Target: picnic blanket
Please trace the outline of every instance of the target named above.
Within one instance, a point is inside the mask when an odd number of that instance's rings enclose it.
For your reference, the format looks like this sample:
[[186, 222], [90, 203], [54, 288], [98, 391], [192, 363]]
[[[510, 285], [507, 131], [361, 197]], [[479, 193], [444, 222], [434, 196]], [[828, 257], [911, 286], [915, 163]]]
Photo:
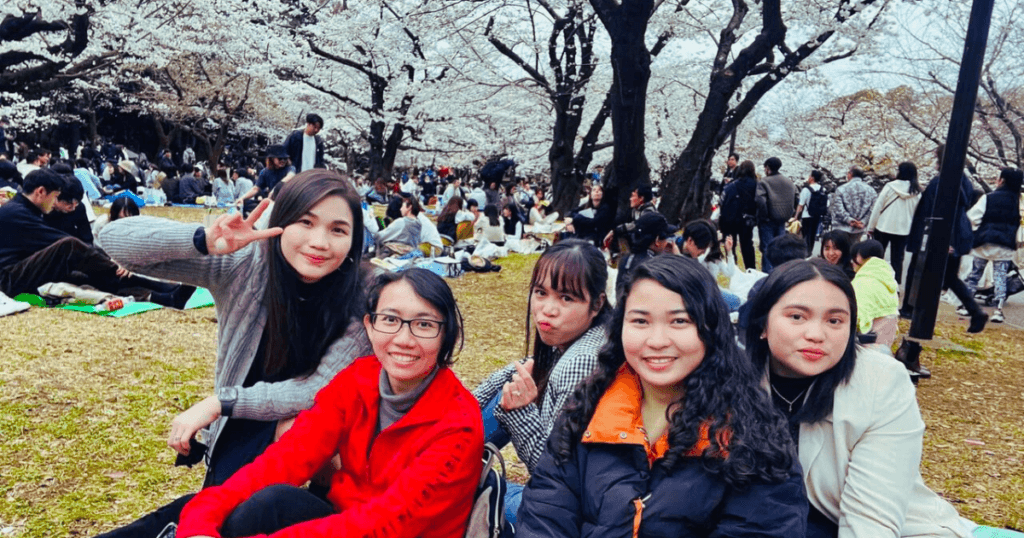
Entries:
[[[125, 305], [120, 309], [112, 311], [97, 310], [95, 305], [77, 304], [58, 305], [53, 308], [89, 313], [106, 317], [121, 318], [154, 310], [164, 309], [163, 306], [150, 302], [134, 302]], [[214, 306], [214, 300], [208, 289], [198, 287], [185, 306], [185, 310]], [[47, 307], [46, 301], [39, 295], [24, 293], [13, 298], [17, 301], [25, 302], [37, 307]]]

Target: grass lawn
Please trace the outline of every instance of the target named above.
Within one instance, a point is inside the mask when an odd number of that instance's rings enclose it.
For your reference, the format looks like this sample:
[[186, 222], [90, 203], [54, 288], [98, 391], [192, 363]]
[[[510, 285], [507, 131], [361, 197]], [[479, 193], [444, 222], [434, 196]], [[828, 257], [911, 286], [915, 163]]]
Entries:
[[[180, 312], [163, 309], [119, 320], [66, 311], [35, 309], [0, 321], [0, 537], [91, 536], [127, 522], [201, 485], [203, 469], [174, 468], [174, 454], [165, 444], [170, 421], [177, 414], [212, 392], [216, 321], [213, 308]], [[986, 524], [1024, 529], [1024, 399], [1019, 382], [1024, 376], [1020, 350], [1024, 333], [992, 324], [982, 335], [967, 335], [954, 316], [940, 316], [938, 335], [977, 352], [971, 353], [925, 350], [923, 358], [936, 377], [920, 384], [919, 399], [927, 427], [922, 470], [927, 484], [951, 501], [964, 517]], [[450, 281], [466, 320], [466, 342], [454, 369], [470, 389], [491, 372], [524, 353], [526, 288], [535, 256], [513, 256], [500, 261], [501, 273], [471, 274]], [[203, 209], [146, 208], [143, 213], [199, 222]], [[525, 479], [524, 467], [514, 463], [510, 474]]]

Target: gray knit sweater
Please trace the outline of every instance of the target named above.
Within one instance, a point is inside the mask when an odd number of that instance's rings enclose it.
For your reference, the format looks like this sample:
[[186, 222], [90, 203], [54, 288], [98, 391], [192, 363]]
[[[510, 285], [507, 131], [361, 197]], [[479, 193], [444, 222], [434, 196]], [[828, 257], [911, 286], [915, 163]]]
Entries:
[[[193, 238], [199, 225], [141, 216], [116, 221], [104, 227], [100, 234], [106, 251], [118, 263], [136, 273], [208, 288], [215, 300], [218, 319], [215, 388], [236, 387], [239, 392], [232, 417], [269, 421], [289, 418], [312, 406], [315, 394], [340, 371], [359, 357], [372, 354], [372, 350], [363, 325], [359, 320], [352, 320], [344, 334], [331, 344], [316, 370], [311, 375], [273, 383], [261, 382], [245, 389], [242, 385], [253, 363], [267, 319], [268, 242], [259, 241], [229, 255], [204, 255], [195, 248]], [[211, 453], [227, 418], [221, 417], [209, 426], [205, 439]]]

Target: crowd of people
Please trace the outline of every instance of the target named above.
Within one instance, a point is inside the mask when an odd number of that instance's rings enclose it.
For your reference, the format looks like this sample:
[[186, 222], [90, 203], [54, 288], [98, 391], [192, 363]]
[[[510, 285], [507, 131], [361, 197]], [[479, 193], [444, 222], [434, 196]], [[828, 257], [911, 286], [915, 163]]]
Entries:
[[[26, 175], [6, 175], [17, 193], [0, 207], [0, 224], [12, 239], [0, 246], [0, 290], [10, 296], [51, 281], [78, 282], [117, 294], [134, 287], [151, 300], [178, 307], [197, 285], [209, 289], [218, 307], [215, 390], [171, 421], [167, 442], [183, 465], [206, 463], [202, 491], [186, 495], [102, 537], [329, 536], [465, 536], [480, 476], [485, 443], [511, 445], [531, 475], [527, 484], [506, 484], [504, 536], [895, 536], [967, 537], [978, 528], [924, 484], [920, 471], [924, 425], [907, 368], [891, 357], [897, 318], [914, 306], [900, 300], [896, 251], [920, 252], [922, 220], [935, 202], [935, 180], [922, 190], [913, 163], [900, 164], [898, 176], [877, 195], [857, 169], [825, 200], [821, 174], [812, 173], [801, 190], [783, 174], [779, 158], [766, 159], [760, 179], [752, 162], [732, 155], [717, 220], [698, 219], [677, 228], [656, 210], [654, 187], [642, 184], [629, 193], [630, 214], [619, 223], [597, 176], [555, 241], [537, 258], [528, 287], [526, 357], [516, 357], [469, 392], [451, 370], [468, 326], [445, 279], [418, 267], [388, 273], [363, 263], [372, 247], [402, 256], [421, 246], [473, 240], [506, 245], [559, 220], [547, 202], [546, 190], [515, 179], [513, 161], [500, 162], [471, 179], [445, 169], [414, 171], [401, 181], [347, 177], [323, 168], [322, 120], [311, 114], [306, 127], [267, 151], [266, 167], [251, 185], [230, 189], [227, 174], [214, 171], [224, 200], [239, 208], [204, 226], [140, 215], [134, 197], [114, 195], [109, 216], [83, 228], [77, 219], [48, 220], [54, 211], [70, 214], [87, 207], [86, 183], [72, 166], [36, 161]], [[970, 296], [989, 260], [997, 279], [1008, 271], [1020, 220], [1021, 171], [1003, 170], [995, 191], [975, 201], [971, 181], [965, 176], [946, 281], [971, 315], [971, 331], [981, 330], [988, 318]], [[757, 227], [763, 274], [744, 295], [734, 293], [722, 282], [741, 274], [733, 252], [739, 243], [745, 270], [755, 270], [753, 228]], [[966, 284], [958, 279], [959, 257], [972, 253], [975, 261]], [[386, 204], [389, 223], [375, 217], [373, 203]], [[0, 160], [0, 173], [18, 172], [13, 162]], [[436, 220], [427, 217], [424, 204], [438, 208]], [[995, 284], [1000, 309], [1007, 291]], [[820, 256], [811, 252], [820, 236]]]

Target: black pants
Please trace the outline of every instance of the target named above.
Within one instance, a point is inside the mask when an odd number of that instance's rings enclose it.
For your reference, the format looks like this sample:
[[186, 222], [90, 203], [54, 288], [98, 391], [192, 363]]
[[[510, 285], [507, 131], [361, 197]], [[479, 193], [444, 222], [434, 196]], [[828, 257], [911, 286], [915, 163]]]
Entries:
[[[944, 276], [943, 289], [950, 289], [961, 302], [971, 316], [982, 315], [984, 312], [974, 299], [973, 294], [965, 283], [958, 276], [961, 258], [960, 256], [949, 255]], [[904, 297], [902, 310], [909, 313], [913, 311], [914, 305], [910, 303], [910, 291], [913, 285], [914, 277], [914, 268], [917, 264], [919, 253], [915, 252], [911, 257], [910, 268], [907, 273]]]
[[895, 273], [895, 279], [897, 283], [902, 283], [904, 256], [908, 236], [891, 234], [875, 230], [872, 237], [881, 243], [884, 254], [885, 249], [891, 245], [890, 254], [890, 261]]
[[89, 285], [107, 293], [118, 294], [131, 294], [142, 300], [150, 299], [150, 293], [170, 294], [180, 286], [137, 276], [119, 278], [116, 273], [119, 267], [102, 250], [87, 244], [79, 239], [68, 236], [35, 253], [21, 261], [0, 270], [0, 290], [12, 297], [21, 293], [36, 293], [39, 286], [49, 282], [65, 282]]
[[817, 234], [821, 219], [820, 217], [809, 217], [801, 219], [801, 228], [806, 247], [806, 254], [808, 257], [813, 256], [813, 248], [817, 239]]
[[268, 535], [302, 522], [323, 518], [335, 514], [333, 506], [321, 498], [304, 489], [289, 485], [277, 484], [258, 491], [236, 508], [227, 518], [221, 530], [221, 535], [227, 538], [260, 535]]
[[730, 234], [733, 238], [733, 255], [738, 261], [740, 258], [736, 256], [736, 248], [739, 247], [741, 252], [743, 263], [745, 269], [756, 269], [755, 249], [753, 243], [753, 227], [741, 226], [739, 229], [730, 230]]

